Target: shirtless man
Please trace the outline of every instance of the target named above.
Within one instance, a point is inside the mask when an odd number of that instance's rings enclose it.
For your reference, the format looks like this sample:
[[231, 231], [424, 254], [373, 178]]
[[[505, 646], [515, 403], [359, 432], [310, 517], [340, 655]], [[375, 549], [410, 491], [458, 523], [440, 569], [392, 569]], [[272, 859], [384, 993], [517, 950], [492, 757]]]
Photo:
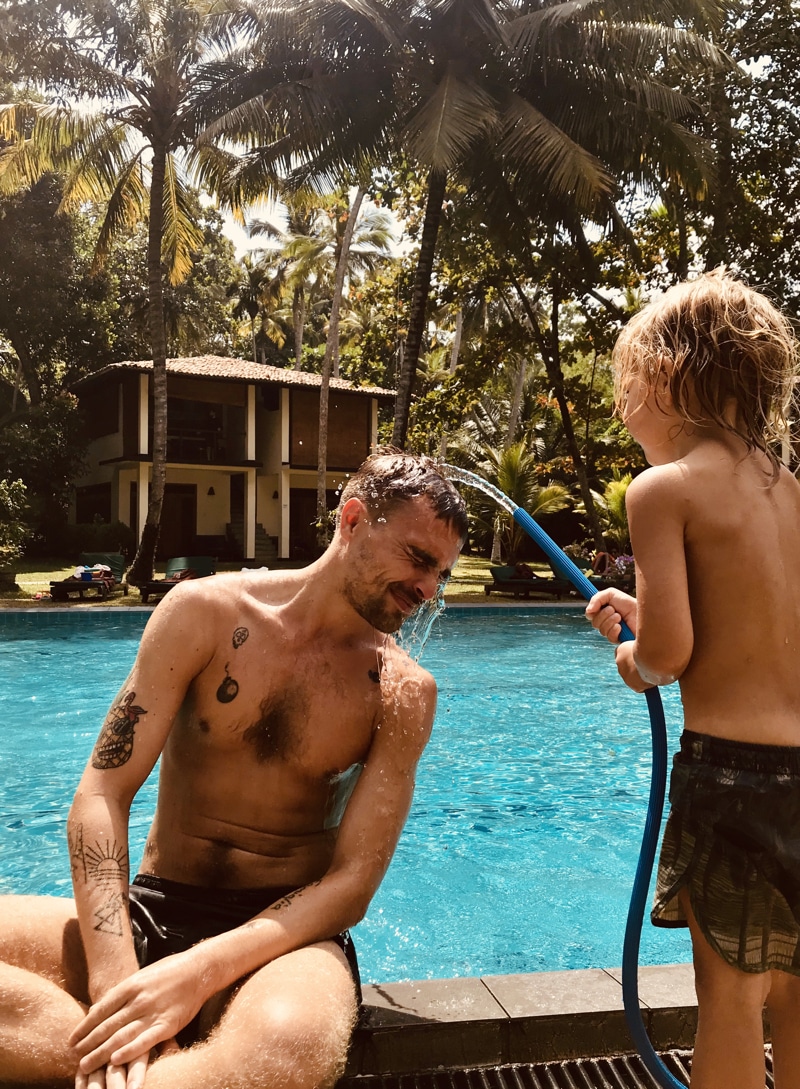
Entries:
[[[112, 706], [72, 804], [67, 827], [75, 898], [5, 897], [0, 907], [0, 1083], [74, 1084], [82, 1089], [163, 1089], [319, 1089], [333, 1084], [342, 1071], [358, 1004], [358, 969], [347, 929], [360, 921], [388, 866], [410, 807], [417, 763], [431, 731], [436, 695], [434, 680], [399, 649], [390, 634], [447, 579], [467, 532], [463, 500], [430, 460], [392, 452], [369, 458], [343, 491], [334, 540], [321, 559], [301, 571], [221, 575], [179, 585], [160, 603], [147, 625], [133, 669]], [[160, 756], [159, 799], [136, 883], [128, 889], [128, 821], [131, 801]]]

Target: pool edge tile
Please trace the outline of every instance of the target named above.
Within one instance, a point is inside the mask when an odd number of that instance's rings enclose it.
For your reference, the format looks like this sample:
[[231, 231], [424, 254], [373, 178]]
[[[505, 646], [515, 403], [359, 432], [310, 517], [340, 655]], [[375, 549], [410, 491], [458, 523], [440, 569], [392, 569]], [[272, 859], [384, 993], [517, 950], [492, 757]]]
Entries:
[[[348, 1076], [406, 1074], [437, 1069], [567, 1060], [606, 1054], [622, 1054], [635, 1052], [623, 1010], [620, 969], [612, 968], [367, 985], [363, 992], [368, 1014], [355, 1033], [348, 1064]], [[643, 966], [639, 972], [643, 1021], [655, 1048], [692, 1047], [696, 1025], [696, 1001], [693, 994], [691, 963], [665, 966]]]

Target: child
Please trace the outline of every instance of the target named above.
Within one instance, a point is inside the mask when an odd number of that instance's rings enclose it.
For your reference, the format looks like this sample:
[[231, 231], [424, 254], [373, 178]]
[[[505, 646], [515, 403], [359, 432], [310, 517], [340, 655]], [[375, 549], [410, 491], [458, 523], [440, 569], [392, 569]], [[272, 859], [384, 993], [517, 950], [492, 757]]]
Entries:
[[796, 347], [789, 325], [768, 300], [720, 269], [673, 288], [637, 315], [623, 331], [614, 350], [616, 399], [623, 419], [651, 466], [629, 485], [627, 505], [636, 570], [636, 599], [612, 588], [599, 592], [585, 610], [595, 628], [615, 644], [624, 619], [637, 637], [616, 647], [616, 662], [623, 680], [636, 691], [679, 680], [685, 728], [669, 784], [671, 809], [662, 846], [652, 920], [658, 926], [690, 926], [699, 1012], [692, 1075], [692, 1089], [765, 1089], [762, 1007], [770, 1014], [776, 1089], [800, 1088], [800, 486], [775, 455], [795, 381]]

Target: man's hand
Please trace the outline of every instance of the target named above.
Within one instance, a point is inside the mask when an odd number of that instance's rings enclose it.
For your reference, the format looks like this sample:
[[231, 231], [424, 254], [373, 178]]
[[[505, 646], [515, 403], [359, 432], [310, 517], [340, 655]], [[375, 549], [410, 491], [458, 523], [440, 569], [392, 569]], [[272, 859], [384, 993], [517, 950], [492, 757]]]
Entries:
[[142, 1089], [145, 1083], [146, 1072], [149, 1060], [149, 1055], [144, 1055], [125, 1066], [120, 1067], [110, 1064], [101, 1067], [89, 1074], [85, 1074], [79, 1069], [75, 1082], [75, 1089]]
[[[187, 1025], [198, 1012], [206, 998], [201, 987], [201, 973], [190, 951], [168, 957], [142, 969], [109, 990], [90, 1009], [68, 1040], [79, 1057], [79, 1072], [88, 1077], [103, 1068], [111, 1068], [106, 1077], [106, 1089], [118, 1089], [118, 1075], [113, 1068], [128, 1066], [127, 1082], [119, 1082], [119, 1089], [138, 1089], [143, 1084], [147, 1061], [151, 1049], [172, 1041], [178, 1031]], [[88, 1080], [86, 1089], [95, 1089], [95, 1085]], [[77, 1081], [75, 1089], [85, 1089]]]
[[600, 591], [591, 598], [585, 610], [585, 614], [595, 628], [613, 644], [618, 643], [621, 635], [621, 622], [626, 624], [636, 636], [637, 610], [636, 599], [616, 588], [608, 588]]

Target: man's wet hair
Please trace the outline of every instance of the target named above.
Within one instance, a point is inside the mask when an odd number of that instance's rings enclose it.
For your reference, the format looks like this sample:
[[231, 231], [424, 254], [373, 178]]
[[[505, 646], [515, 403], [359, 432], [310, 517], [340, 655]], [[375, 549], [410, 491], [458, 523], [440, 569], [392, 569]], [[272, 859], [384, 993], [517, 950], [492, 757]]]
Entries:
[[[743, 438], [749, 449], [765, 451], [777, 471], [779, 461], [774, 447], [784, 434], [797, 383], [797, 345], [791, 325], [772, 302], [721, 267], [676, 286], [637, 313], [624, 328], [614, 348], [615, 392], [618, 404], [627, 379], [637, 376], [649, 391], [656, 389], [659, 379], [664, 375], [676, 412], [688, 422], [699, 425], [712, 423]], [[730, 407], [735, 406], [735, 419], [731, 418]]]
[[436, 516], [446, 523], [464, 540], [467, 535], [468, 524], [465, 502], [453, 483], [445, 476], [441, 464], [431, 457], [408, 453], [389, 447], [383, 447], [368, 457], [348, 481], [341, 494], [338, 513], [349, 499], [355, 497], [364, 503], [373, 517], [387, 517], [400, 505], [423, 495], [429, 502]]

